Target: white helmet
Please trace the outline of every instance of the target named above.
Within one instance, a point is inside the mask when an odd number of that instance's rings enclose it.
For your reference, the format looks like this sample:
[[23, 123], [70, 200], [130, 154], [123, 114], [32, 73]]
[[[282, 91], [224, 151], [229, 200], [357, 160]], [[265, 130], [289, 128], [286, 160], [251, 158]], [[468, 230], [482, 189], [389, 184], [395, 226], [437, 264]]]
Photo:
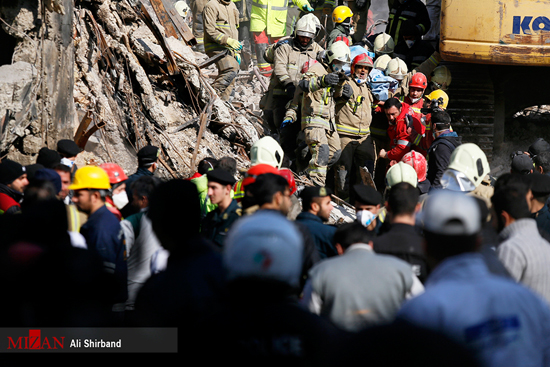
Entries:
[[186, 18], [188, 14], [190, 9], [186, 2], [184, 1], [177, 1], [174, 5], [175, 8], [178, 13], [181, 17], [185, 19]]
[[406, 75], [408, 73], [408, 69], [407, 66], [404, 61], [397, 57], [389, 61], [389, 62], [386, 69], [386, 75], [391, 77], [399, 81], [403, 80], [403, 79]]
[[460, 145], [453, 151], [448, 168], [459, 172], [466, 176], [476, 187], [481, 183], [490, 170], [489, 164], [486, 156], [479, 146], [473, 143], [466, 143]]
[[282, 165], [284, 154], [283, 150], [279, 144], [276, 140], [269, 136], [265, 136], [257, 141], [251, 148], [251, 165], [253, 166], [257, 164], [268, 164], [279, 169]]
[[349, 48], [344, 41], [338, 41], [334, 42], [326, 52], [327, 58], [330, 65], [334, 59], [346, 63], [351, 63], [351, 54]]
[[394, 40], [391, 36], [385, 33], [380, 33], [375, 39], [373, 46], [374, 51], [377, 56], [383, 55], [386, 54], [391, 54], [394, 52], [395, 44]]
[[388, 55], [382, 55], [378, 57], [377, 57], [374, 63], [374, 68], [384, 71], [385, 71], [387, 67], [389, 62], [391, 61], [391, 57]]
[[440, 65], [433, 70], [431, 74], [430, 82], [433, 83], [433, 87], [445, 91], [451, 83], [452, 79], [451, 73], [447, 67], [443, 65]]
[[297, 21], [295, 28], [296, 35], [301, 36], [312, 38], [316, 36], [317, 32], [320, 27], [320, 23], [317, 17], [312, 13], [310, 13], [305, 15]]
[[401, 161], [394, 165], [389, 168], [386, 174], [386, 186], [388, 189], [397, 184], [402, 182], [406, 182], [410, 184], [415, 187], [417, 187], [418, 181], [417, 175], [415, 169], [410, 165]]

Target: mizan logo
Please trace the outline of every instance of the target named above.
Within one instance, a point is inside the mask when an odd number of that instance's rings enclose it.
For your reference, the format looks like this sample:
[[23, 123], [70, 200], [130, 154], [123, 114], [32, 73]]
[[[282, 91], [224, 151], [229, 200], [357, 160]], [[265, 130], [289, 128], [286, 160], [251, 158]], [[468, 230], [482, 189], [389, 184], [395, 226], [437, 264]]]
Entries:
[[56, 349], [64, 349], [64, 341], [65, 337], [45, 337], [41, 337], [41, 329], [29, 329], [29, 336], [25, 336], [19, 337], [15, 340], [11, 337], [8, 336], [8, 345], [7, 349], [26, 349], [33, 350]]

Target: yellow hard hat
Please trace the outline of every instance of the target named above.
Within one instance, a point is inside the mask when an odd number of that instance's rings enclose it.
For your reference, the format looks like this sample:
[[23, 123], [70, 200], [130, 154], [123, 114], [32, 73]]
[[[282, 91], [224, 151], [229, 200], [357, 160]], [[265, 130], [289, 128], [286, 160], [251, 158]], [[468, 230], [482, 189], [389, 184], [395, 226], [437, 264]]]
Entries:
[[448, 95], [443, 90], [439, 89], [434, 91], [433, 91], [428, 95], [425, 97], [429, 100], [439, 100], [439, 107], [442, 109], [446, 109], [448, 105], [449, 99]]
[[69, 190], [92, 189], [103, 189], [107, 190], [111, 188], [108, 175], [102, 168], [95, 166], [85, 166], [77, 170], [75, 174], [73, 184], [69, 186]]
[[334, 23], [335, 23], [339, 24], [343, 22], [348, 18], [352, 17], [353, 13], [349, 7], [341, 5], [341, 6], [336, 7], [333, 12], [332, 16]]

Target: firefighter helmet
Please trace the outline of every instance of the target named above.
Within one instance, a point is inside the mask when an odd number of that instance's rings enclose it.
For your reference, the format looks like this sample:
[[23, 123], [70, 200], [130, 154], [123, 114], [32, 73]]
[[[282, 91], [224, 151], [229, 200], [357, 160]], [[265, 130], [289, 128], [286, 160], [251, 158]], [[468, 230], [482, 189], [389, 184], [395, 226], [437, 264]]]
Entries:
[[415, 187], [417, 187], [418, 181], [417, 175], [415, 169], [410, 165], [403, 162], [399, 162], [395, 164], [388, 169], [385, 180], [386, 182], [386, 186], [388, 189], [397, 184], [402, 182], [406, 182], [410, 184]]
[[269, 164], [276, 168], [280, 168], [283, 160], [284, 154], [283, 150], [279, 144], [276, 140], [269, 136], [265, 136], [257, 141], [251, 148], [251, 164], [254, 165], [261, 163]]
[[425, 157], [420, 153], [413, 150], [408, 153], [404, 155], [401, 161], [413, 167], [416, 173], [419, 182], [426, 180], [427, 170], [427, 162]]
[[373, 46], [374, 53], [378, 56], [385, 55], [389, 55], [393, 54], [395, 46], [395, 42], [391, 36], [385, 33], [380, 33], [375, 39]]
[[345, 63], [351, 63], [351, 55], [350, 50], [346, 43], [342, 41], [338, 41], [333, 43], [327, 51], [326, 53], [329, 64], [331, 64], [335, 60]]
[[353, 15], [353, 13], [349, 7], [341, 5], [335, 8], [332, 15], [333, 21], [334, 23], [339, 24], [345, 22], [347, 18], [351, 18]]
[[473, 143], [466, 143], [458, 146], [452, 153], [448, 169], [453, 169], [463, 174], [477, 187], [483, 180], [485, 176], [489, 173], [490, 169], [485, 153], [481, 149], [480, 147]]
[[318, 27], [317, 25], [318, 23], [320, 27], [320, 23], [318, 19], [314, 14], [310, 13], [305, 15], [297, 21], [296, 26], [295, 32], [297, 36], [301, 36], [308, 37], [313, 39], [316, 36]]
[[109, 190], [111, 187], [108, 175], [105, 170], [97, 166], [85, 166], [77, 170], [75, 174], [73, 184], [69, 186], [70, 190], [91, 189], [95, 189], [102, 190], [100, 189]]
[[404, 61], [397, 57], [388, 62], [388, 64], [386, 70], [386, 75], [391, 77], [399, 81], [403, 80], [403, 79], [408, 72], [408, 70], [407, 66]]
[[438, 107], [439, 107], [444, 110], [446, 109], [449, 101], [449, 97], [448, 96], [443, 90], [439, 89], [432, 92], [428, 95], [426, 97], [429, 101], [436, 100], [438, 101]]
[[356, 56], [353, 60], [351, 66], [351, 72], [355, 74], [355, 66], [357, 65], [361, 65], [366, 66], [372, 69], [374, 65], [372, 60], [367, 54], [363, 53]]
[[413, 87], [422, 89], [426, 89], [427, 85], [427, 80], [426, 76], [422, 73], [418, 72], [413, 75], [409, 84], [409, 87]]
[[120, 166], [114, 163], [105, 163], [99, 166], [108, 174], [110, 184], [114, 185], [124, 181], [128, 179], [127, 175], [124, 172]]
[[385, 71], [387, 67], [389, 62], [391, 61], [391, 57], [388, 55], [382, 55], [378, 57], [377, 57], [374, 64], [374, 68], [384, 71]]
[[292, 195], [297, 191], [297, 187], [293, 172], [290, 169], [286, 168], [281, 168], [279, 171], [279, 175], [283, 176], [287, 181], [289, 185], [290, 193]]
[[247, 186], [255, 182], [257, 177], [260, 175], [268, 173], [279, 174], [278, 169], [273, 166], [269, 164], [256, 164], [251, 167], [245, 174], [243, 179], [242, 186], [243, 190]]
[[445, 92], [450, 85], [452, 80], [451, 73], [447, 67], [443, 65], [437, 67], [433, 70], [431, 74], [430, 81], [435, 89], [441, 89]]

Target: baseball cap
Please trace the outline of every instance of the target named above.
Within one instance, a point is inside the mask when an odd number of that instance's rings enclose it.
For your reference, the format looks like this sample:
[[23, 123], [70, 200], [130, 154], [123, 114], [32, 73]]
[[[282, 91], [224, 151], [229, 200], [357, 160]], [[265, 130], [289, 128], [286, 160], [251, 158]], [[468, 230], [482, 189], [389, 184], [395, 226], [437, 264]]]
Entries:
[[526, 174], [530, 174], [531, 172], [534, 168], [532, 159], [526, 154], [517, 154], [512, 158], [512, 162], [511, 167], [513, 173]]
[[543, 152], [549, 151], [550, 149], [550, 144], [547, 142], [542, 138], [538, 138], [528, 149], [528, 151], [531, 156], [535, 156]]
[[229, 185], [233, 186], [234, 185], [236, 181], [234, 177], [228, 172], [223, 169], [217, 168], [213, 170], [206, 173], [209, 182], [214, 182], [218, 183], [222, 185]]
[[243, 218], [236, 222], [229, 232], [224, 245], [223, 261], [227, 271], [228, 281], [246, 277], [264, 278], [284, 282], [293, 286], [298, 286], [301, 274], [303, 246], [302, 238], [295, 226], [280, 213], [269, 211], [260, 211], [252, 215]]
[[424, 225], [424, 229], [429, 232], [443, 235], [460, 236], [472, 235], [478, 233], [481, 229], [481, 216], [479, 207], [474, 198], [463, 193], [455, 191], [445, 190], [438, 190], [427, 197], [421, 216]]
[[154, 146], [149, 145], [140, 149], [137, 154], [138, 161], [140, 166], [142, 165], [151, 164], [157, 161], [158, 158], [160, 153], [160, 149], [159, 148]]
[[333, 192], [329, 189], [331, 188], [321, 187], [305, 187], [300, 194], [300, 196], [303, 200], [308, 201], [316, 197], [323, 197], [330, 196]]
[[353, 198], [364, 205], [378, 205], [382, 203], [382, 195], [375, 189], [373, 187], [362, 184], [357, 184], [352, 187]]

